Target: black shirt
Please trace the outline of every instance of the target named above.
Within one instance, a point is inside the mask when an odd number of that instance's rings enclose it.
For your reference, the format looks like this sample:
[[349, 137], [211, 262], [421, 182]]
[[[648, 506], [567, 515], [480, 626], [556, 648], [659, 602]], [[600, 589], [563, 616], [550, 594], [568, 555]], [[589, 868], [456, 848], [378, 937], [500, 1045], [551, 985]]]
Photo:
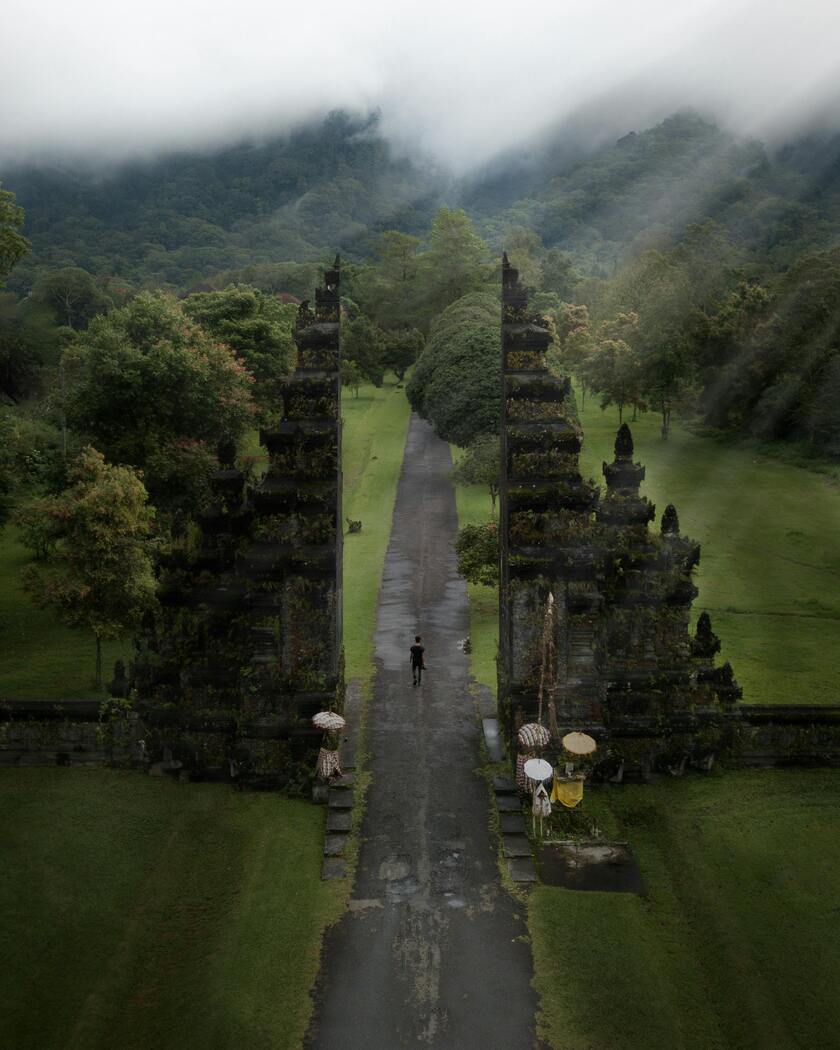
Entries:
[[416, 666], [422, 666], [423, 662], [423, 655], [425, 650], [423, 646], [418, 644], [414, 644], [410, 648], [412, 664]]

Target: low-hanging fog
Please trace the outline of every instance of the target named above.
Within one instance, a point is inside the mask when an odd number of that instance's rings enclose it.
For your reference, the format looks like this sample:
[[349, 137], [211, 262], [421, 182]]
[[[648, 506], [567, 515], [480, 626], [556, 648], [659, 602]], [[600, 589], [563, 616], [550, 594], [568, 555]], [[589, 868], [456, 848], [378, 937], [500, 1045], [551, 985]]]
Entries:
[[63, 153], [127, 156], [275, 132], [332, 108], [381, 109], [383, 127], [396, 141], [422, 148], [459, 170], [470, 168], [511, 143], [567, 120], [587, 127], [593, 139], [647, 124], [687, 104], [713, 115], [724, 127], [770, 139], [805, 126], [840, 123], [840, 6], [833, 0], [634, 0], [539, 0], [530, 4], [438, 0], [402, 5], [382, 0], [307, 5], [251, 0], [237, 2], [86, 0], [70, 5], [53, 0], [6, 0], [0, 72], [0, 162]]

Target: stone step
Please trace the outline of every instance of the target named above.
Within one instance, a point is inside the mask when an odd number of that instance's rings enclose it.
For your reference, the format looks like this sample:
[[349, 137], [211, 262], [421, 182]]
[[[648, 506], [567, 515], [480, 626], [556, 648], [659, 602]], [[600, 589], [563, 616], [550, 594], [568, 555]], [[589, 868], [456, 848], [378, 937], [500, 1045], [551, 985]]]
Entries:
[[326, 835], [323, 850], [324, 857], [337, 857], [342, 856], [349, 837], [347, 833], [335, 833]]
[[354, 785], [355, 778], [353, 773], [345, 773], [341, 776], [330, 779], [330, 788], [342, 790], [350, 788]]
[[525, 823], [521, 813], [508, 812], [510, 813], [499, 813], [499, 826], [502, 834], [525, 834]]
[[326, 857], [322, 863], [321, 878], [324, 881], [329, 881], [346, 877], [347, 873], [347, 865], [345, 860], [340, 857]]
[[508, 795], [516, 793], [516, 784], [512, 777], [501, 775], [503, 776], [493, 776], [492, 781], [493, 788], [497, 796], [500, 795]]
[[503, 834], [503, 853], [506, 858], [530, 858], [532, 855], [531, 843], [525, 834], [520, 833], [516, 834]]
[[510, 877], [514, 882], [524, 884], [533, 884], [539, 881], [532, 858], [513, 858], [507, 860], [508, 870]]
[[329, 795], [329, 805], [330, 809], [336, 809], [347, 810], [352, 809], [354, 792], [352, 788], [331, 788]]
[[350, 832], [352, 825], [352, 813], [347, 810], [331, 810], [327, 812], [326, 829], [327, 833], [344, 832]]
[[482, 723], [485, 743], [487, 750], [490, 762], [499, 762], [504, 760], [504, 751], [501, 739], [498, 720], [495, 718], [483, 718]]
[[497, 809], [500, 813], [521, 812], [521, 804], [517, 796], [513, 795], [501, 795], [496, 798]]

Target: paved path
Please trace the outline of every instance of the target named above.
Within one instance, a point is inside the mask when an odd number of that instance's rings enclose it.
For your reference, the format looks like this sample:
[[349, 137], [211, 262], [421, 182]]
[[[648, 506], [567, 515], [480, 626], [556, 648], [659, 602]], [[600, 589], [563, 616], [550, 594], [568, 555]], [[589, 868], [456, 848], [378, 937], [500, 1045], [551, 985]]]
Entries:
[[[318, 1050], [395, 1050], [404, 1046], [450, 1050], [533, 1050], [536, 997], [530, 986], [532, 967], [522, 907], [500, 888], [495, 841], [489, 830], [489, 794], [478, 773], [479, 737], [467, 660], [455, 643], [469, 632], [466, 587], [456, 574], [453, 547], [457, 526], [449, 449], [424, 422], [412, 416], [380, 596], [376, 642], [377, 673], [368, 718], [368, 746], [372, 776], [364, 822], [359, 868], [349, 911], [327, 937], [322, 971], [316, 990], [316, 1012], [307, 1045]], [[415, 632], [423, 635], [429, 667], [421, 688], [413, 689], [407, 653]]]

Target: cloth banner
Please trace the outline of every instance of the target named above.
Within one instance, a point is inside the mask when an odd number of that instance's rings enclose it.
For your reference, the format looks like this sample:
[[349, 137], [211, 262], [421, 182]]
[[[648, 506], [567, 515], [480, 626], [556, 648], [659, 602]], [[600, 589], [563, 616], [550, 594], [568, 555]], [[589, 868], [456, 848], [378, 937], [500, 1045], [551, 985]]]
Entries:
[[341, 776], [341, 771], [339, 763], [339, 756], [337, 750], [329, 750], [321, 748], [318, 755], [316, 766], [316, 777], [327, 782], [332, 776]]
[[551, 796], [551, 801], [560, 803], [567, 808], [574, 808], [583, 800], [584, 784], [583, 780], [561, 780], [555, 777], [553, 781]]

